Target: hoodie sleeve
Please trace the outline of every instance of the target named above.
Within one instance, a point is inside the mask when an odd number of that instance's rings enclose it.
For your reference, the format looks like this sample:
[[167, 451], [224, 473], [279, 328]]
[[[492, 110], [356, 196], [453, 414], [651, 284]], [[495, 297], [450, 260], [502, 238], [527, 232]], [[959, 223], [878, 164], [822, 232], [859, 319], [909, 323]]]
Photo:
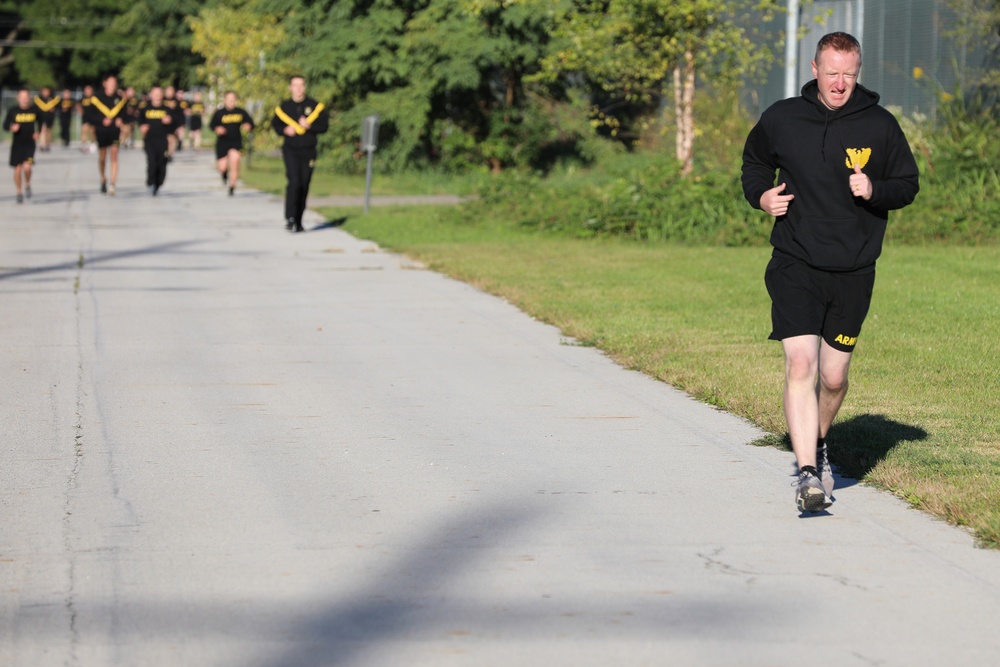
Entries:
[[902, 208], [913, 202], [919, 190], [919, 171], [905, 135], [894, 118], [890, 118], [891, 124], [889, 132], [887, 167], [883, 178], [873, 181], [872, 186], [873, 194], [868, 204], [888, 211]]
[[752, 208], [761, 209], [760, 201], [763, 193], [774, 187], [775, 174], [777, 167], [774, 161], [767, 132], [764, 125], [763, 117], [754, 127], [748, 135], [743, 152], [741, 181], [745, 197]]

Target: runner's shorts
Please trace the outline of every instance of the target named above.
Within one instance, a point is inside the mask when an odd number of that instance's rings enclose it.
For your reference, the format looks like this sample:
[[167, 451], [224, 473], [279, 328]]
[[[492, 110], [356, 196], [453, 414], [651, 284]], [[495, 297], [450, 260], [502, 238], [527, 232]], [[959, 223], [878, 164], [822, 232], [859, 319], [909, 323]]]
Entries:
[[120, 128], [113, 126], [109, 129], [96, 129], [96, 137], [98, 148], [106, 148], [114, 145], [118, 145], [120, 140]]
[[769, 339], [778, 340], [800, 335], [818, 335], [833, 348], [845, 352], [853, 352], [870, 305], [875, 279], [874, 268], [870, 273], [858, 274], [834, 273], [815, 269], [800, 261], [791, 258], [774, 256], [768, 264], [765, 274], [765, 284], [772, 301], [772, 332]]
[[226, 158], [229, 150], [241, 150], [242, 147], [241, 142], [221, 141], [217, 141], [216, 146], [216, 158], [221, 159]]
[[36, 146], [34, 141], [20, 143], [12, 143], [10, 155], [10, 166], [13, 167], [26, 163], [32, 163], [35, 154]]

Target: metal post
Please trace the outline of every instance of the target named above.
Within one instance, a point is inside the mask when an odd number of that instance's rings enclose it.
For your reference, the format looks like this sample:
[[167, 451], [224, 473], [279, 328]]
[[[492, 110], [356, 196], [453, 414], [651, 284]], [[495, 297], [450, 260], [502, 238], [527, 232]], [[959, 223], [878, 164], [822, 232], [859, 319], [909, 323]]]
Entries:
[[372, 174], [373, 156], [374, 150], [370, 148], [367, 151], [367, 158], [366, 179], [364, 205], [364, 213], [368, 215], [369, 209], [371, 188]]
[[364, 210], [365, 215], [369, 212], [370, 197], [372, 176], [373, 154], [377, 146], [380, 116], [377, 114], [365, 117], [362, 124], [361, 148], [367, 152], [366, 182], [365, 187]]
[[786, 17], [785, 72], [785, 98], [792, 98], [798, 93], [798, 38], [799, 16], [799, 0], [787, 0], [786, 9], [787, 13]]

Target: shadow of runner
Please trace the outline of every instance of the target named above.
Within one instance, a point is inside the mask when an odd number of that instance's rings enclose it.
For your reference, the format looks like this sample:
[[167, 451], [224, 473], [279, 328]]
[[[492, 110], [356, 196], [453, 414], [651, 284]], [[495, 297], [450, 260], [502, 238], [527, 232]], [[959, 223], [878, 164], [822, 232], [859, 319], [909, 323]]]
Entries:
[[[833, 424], [827, 439], [831, 463], [836, 466], [842, 477], [861, 480], [898, 445], [902, 442], [925, 440], [928, 436], [927, 431], [920, 427], [899, 422], [880, 414], [863, 414]], [[841, 486], [848, 486], [856, 482], [848, 481]]]
[[[841, 421], [835, 421], [827, 437], [830, 462], [835, 468], [838, 489], [849, 487], [858, 483], [901, 442], [925, 440], [928, 436], [927, 431], [917, 426], [901, 423], [879, 414], [863, 414]], [[779, 435], [767, 435], [750, 443], [756, 446], [772, 446], [791, 453], [792, 449], [789, 433]], [[797, 467], [793, 458], [790, 462], [790, 477], [797, 475]]]
[[315, 225], [309, 228], [308, 231], [317, 231], [325, 229], [337, 228], [343, 226], [347, 221], [349, 217], [345, 216], [339, 218], [331, 219]]

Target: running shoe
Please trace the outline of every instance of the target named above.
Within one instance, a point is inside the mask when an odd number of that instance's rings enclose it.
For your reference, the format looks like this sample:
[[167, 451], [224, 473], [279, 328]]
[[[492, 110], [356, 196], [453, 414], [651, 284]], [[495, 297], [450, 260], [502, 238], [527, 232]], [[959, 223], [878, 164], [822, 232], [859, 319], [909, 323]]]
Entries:
[[102, 194], [106, 194], [108, 190], [106, 182], [102, 182], [100, 187], [100, 191]]
[[19, 204], [23, 204], [24, 200], [23, 194], [19, 193], [16, 196], [16, 202]]
[[799, 512], [818, 512], [828, 508], [831, 504], [824, 490], [816, 469], [811, 466], [804, 466], [800, 471], [797, 479], [793, 484], [796, 488], [796, 502]]
[[234, 192], [235, 188], [234, 187], [230, 187], [229, 186], [228, 191], [229, 196], [234, 196]]
[[113, 197], [116, 193], [115, 183], [114, 185], [113, 183], [109, 185], [108, 190], [108, 194]]
[[25, 187], [25, 195], [28, 200], [32, 197], [32, 191], [30, 185], [29, 185]]
[[228, 170], [222, 173], [221, 174], [222, 184], [225, 186], [228, 182]]

